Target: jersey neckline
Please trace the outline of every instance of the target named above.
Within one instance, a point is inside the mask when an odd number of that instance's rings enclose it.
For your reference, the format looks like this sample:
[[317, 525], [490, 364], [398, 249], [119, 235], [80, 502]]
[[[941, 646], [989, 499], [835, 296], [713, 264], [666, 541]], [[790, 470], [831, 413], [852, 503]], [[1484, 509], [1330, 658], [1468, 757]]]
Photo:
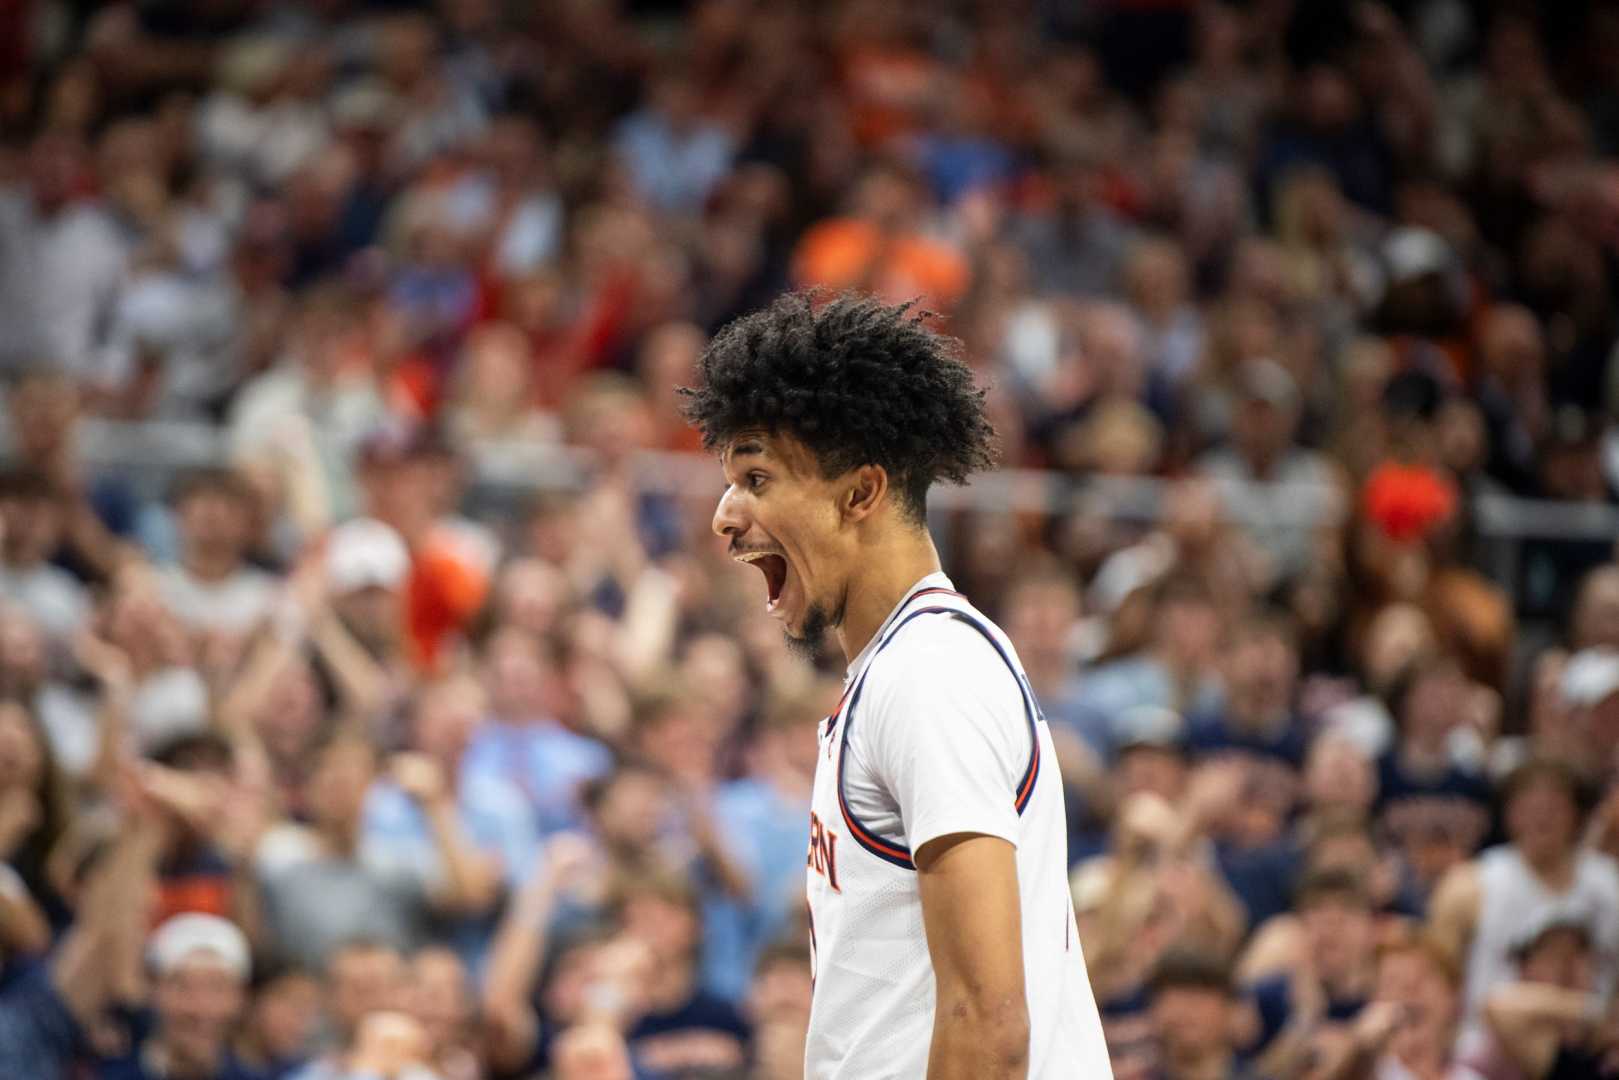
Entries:
[[846, 668], [844, 683], [846, 688], [881, 644], [884, 636], [907, 605], [920, 593], [928, 589], [940, 588], [953, 590], [953, 583], [941, 569], [926, 575], [913, 584], [885, 618], [881, 626], [862, 650]]

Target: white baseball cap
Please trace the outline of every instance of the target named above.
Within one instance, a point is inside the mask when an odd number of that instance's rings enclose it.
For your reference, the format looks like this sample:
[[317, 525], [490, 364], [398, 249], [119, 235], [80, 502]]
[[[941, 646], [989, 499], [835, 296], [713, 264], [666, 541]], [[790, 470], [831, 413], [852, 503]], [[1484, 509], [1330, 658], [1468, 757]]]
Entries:
[[1383, 242], [1383, 255], [1392, 281], [1397, 283], [1407, 281], [1430, 274], [1443, 272], [1452, 265], [1453, 257], [1452, 249], [1443, 236], [1433, 230], [1416, 226], [1406, 226], [1394, 229]]
[[1560, 690], [1564, 705], [1572, 707], [1587, 707], [1596, 705], [1619, 691], [1619, 651], [1599, 647], [1585, 649], [1575, 654], [1569, 661], [1563, 673]]
[[251, 972], [250, 950], [245, 935], [231, 922], [217, 916], [199, 913], [185, 913], [168, 918], [150, 936], [147, 947], [147, 960], [152, 971], [159, 975], [169, 974], [186, 962], [208, 962], [245, 981]]
[[410, 566], [410, 554], [398, 533], [385, 523], [372, 518], [357, 518], [335, 527], [327, 540], [326, 569], [329, 585], [334, 592], [346, 593], [373, 586], [393, 589], [402, 586]]

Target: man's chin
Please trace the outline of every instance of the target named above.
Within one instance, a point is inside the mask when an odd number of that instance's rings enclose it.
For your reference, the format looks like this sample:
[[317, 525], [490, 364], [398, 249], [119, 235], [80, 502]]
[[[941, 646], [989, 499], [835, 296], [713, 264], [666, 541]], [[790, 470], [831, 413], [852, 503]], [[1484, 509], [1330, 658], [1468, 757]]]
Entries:
[[812, 605], [806, 611], [800, 625], [795, 629], [789, 624], [784, 627], [784, 637], [790, 652], [813, 662], [821, 654], [831, 621], [825, 610], [817, 605]]
[[798, 658], [812, 661], [816, 659], [819, 650], [806, 639], [784, 628], [783, 633], [783, 638], [789, 652]]

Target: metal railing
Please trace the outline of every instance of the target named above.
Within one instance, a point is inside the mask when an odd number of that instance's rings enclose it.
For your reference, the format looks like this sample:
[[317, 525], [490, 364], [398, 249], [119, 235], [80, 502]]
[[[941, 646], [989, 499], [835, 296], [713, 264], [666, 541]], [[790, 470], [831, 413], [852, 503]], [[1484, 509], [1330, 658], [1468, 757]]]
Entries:
[[[935, 515], [959, 511], [1060, 516], [1081, 513], [1122, 522], [1148, 524], [1160, 518], [1169, 482], [1156, 478], [1080, 477], [1057, 471], [1004, 469], [980, 476], [964, 487], [941, 487], [929, 497]], [[1501, 583], [1516, 590], [1521, 578], [1524, 545], [1539, 542], [1611, 546], [1619, 536], [1619, 506], [1606, 503], [1535, 500], [1488, 493], [1473, 500], [1474, 523], [1486, 568]], [[88, 419], [79, 430], [80, 455], [89, 467], [126, 475], [143, 494], [159, 496], [180, 470], [226, 460], [223, 431], [202, 423], [128, 422]], [[469, 496], [478, 506], [517, 505], [536, 492], [580, 490], [591, 482], [591, 455], [575, 447], [523, 445], [504, 455], [497, 446], [481, 454], [470, 478]], [[718, 497], [720, 484], [716, 463], [705, 455], [645, 451], [633, 458], [632, 469], [643, 490], [681, 496]], [[1228, 517], [1239, 524], [1306, 528], [1331, 522], [1344, 512], [1336, 492], [1311, 487], [1306, 498], [1259, 499], [1266, 519], [1254, 519], [1256, 499], [1225, 500]]]

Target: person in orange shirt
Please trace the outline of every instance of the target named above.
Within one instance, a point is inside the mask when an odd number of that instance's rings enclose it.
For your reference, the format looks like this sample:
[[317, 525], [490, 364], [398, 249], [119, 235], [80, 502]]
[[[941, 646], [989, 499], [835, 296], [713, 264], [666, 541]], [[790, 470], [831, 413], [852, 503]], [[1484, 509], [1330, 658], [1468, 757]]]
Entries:
[[498, 544], [487, 530], [455, 514], [460, 496], [460, 461], [449, 446], [428, 429], [380, 432], [368, 440], [361, 453], [361, 477], [370, 514], [397, 532], [411, 554], [404, 592], [404, 618], [410, 662], [420, 673], [439, 672], [454, 641], [467, 630], [487, 598], [491, 574], [499, 558]]
[[690, 322], [669, 322], [654, 328], [644, 338], [637, 357], [637, 372], [651, 412], [652, 444], [659, 449], [696, 453], [701, 450], [701, 436], [684, 421], [676, 388], [690, 384], [694, 380], [698, 359], [707, 343], [707, 338], [701, 328]]
[[928, 28], [920, 10], [911, 10], [905, 5], [872, 0], [844, 6], [836, 33], [839, 71], [849, 104], [849, 122], [855, 136], [864, 147], [876, 148], [907, 135], [915, 129], [936, 90], [939, 61], [927, 47]]
[[857, 184], [848, 213], [813, 225], [802, 238], [792, 259], [792, 277], [798, 286], [869, 292], [890, 303], [920, 298], [929, 309], [947, 312], [964, 294], [969, 283], [969, 262], [952, 244], [925, 234], [922, 222], [925, 193], [919, 180], [903, 167], [891, 163], [874, 166]]

